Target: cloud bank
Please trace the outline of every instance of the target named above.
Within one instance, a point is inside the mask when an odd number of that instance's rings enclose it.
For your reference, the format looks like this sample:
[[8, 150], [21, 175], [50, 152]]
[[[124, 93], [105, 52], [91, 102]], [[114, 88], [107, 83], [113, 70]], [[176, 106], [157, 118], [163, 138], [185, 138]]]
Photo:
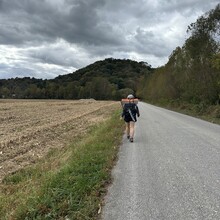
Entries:
[[215, 0], [186, 0], [182, 2], [175, 0], [141, 0], [137, 1], [125, 0], [37, 0], [0, 0], [0, 78], [22, 77], [26, 76], [31, 77], [47, 79], [72, 72], [96, 61], [110, 57], [125, 59], [130, 59], [147, 62], [154, 67], [162, 66], [166, 63], [171, 52], [178, 46], [182, 46], [187, 37], [186, 32], [187, 27], [190, 23], [195, 22], [198, 17], [216, 6], [219, 2]]

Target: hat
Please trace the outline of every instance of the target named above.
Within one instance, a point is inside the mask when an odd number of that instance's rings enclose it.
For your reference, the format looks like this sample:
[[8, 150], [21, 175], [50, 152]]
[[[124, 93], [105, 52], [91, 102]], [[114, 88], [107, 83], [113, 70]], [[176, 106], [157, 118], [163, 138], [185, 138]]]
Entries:
[[127, 99], [133, 99], [135, 97], [131, 94], [130, 93], [127, 97]]

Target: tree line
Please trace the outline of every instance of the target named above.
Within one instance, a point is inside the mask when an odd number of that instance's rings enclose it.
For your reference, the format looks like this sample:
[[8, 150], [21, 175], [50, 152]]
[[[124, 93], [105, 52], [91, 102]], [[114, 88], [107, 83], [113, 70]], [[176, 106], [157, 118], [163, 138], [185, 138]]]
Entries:
[[198, 18], [196, 22], [189, 25], [187, 32], [190, 34], [189, 38], [186, 40], [184, 45], [175, 49], [170, 56], [167, 64], [155, 70], [154, 74], [142, 80], [138, 94], [147, 100], [155, 102], [186, 102], [194, 104], [214, 105], [220, 103], [220, 4], [218, 4], [215, 9], [211, 10], [204, 15]]

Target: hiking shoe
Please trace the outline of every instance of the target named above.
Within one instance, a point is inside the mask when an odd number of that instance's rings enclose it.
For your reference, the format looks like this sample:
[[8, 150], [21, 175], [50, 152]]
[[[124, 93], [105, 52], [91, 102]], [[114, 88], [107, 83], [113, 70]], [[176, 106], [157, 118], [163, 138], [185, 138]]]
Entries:
[[130, 138], [130, 142], [133, 142], [133, 138]]
[[127, 139], [130, 139], [130, 135], [127, 135]]

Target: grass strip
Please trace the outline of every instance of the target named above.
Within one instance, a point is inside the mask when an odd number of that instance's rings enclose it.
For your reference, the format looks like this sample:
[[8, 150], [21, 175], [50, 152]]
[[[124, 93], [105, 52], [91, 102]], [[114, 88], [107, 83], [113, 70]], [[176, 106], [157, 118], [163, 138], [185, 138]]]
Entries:
[[[97, 219], [99, 210], [103, 196], [106, 192], [106, 186], [111, 180], [111, 176], [110, 172], [117, 156], [118, 148], [120, 144], [123, 131], [123, 124], [119, 119], [119, 112], [115, 112], [111, 119], [110, 119], [100, 125], [93, 128], [86, 137], [71, 144], [66, 152], [61, 155], [55, 152], [50, 159], [52, 164], [51, 158], [56, 158], [53, 156], [59, 156], [60, 163], [60, 167], [57, 165], [55, 170], [46, 169], [46, 171], [38, 168], [29, 168], [5, 179], [4, 183], [4, 187], [9, 191], [8, 195], [15, 196], [10, 190], [17, 188], [16, 198], [18, 195], [20, 199], [16, 199], [16, 204], [20, 204], [15, 207], [13, 212], [7, 214], [3, 219], [14, 219], [18, 220], [39, 219], [75, 219], [79, 220], [92, 219]], [[6, 204], [7, 198], [3, 198], [1, 193], [2, 201], [5, 201], [0, 204], [0, 214], [4, 214], [5, 210], [2, 205]], [[5, 190], [5, 196], [8, 194]], [[63, 159], [65, 157], [65, 163]]]

